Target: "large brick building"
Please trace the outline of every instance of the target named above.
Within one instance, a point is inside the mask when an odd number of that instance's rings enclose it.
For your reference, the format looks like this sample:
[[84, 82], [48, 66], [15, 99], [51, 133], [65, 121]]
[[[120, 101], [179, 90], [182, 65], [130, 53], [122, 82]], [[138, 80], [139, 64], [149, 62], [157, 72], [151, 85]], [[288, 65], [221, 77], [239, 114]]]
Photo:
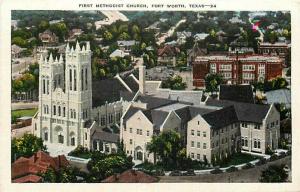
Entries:
[[276, 56], [254, 55], [238, 55], [234, 56], [216, 55], [211, 55], [209, 56], [202, 56], [196, 57], [193, 63], [193, 85], [197, 87], [204, 87], [205, 83], [205, 76], [209, 73], [217, 73], [223, 75], [224, 79], [228, 82], [235, 84], [248, 83], [259, 81], [269, 80], [282, 75], [283, 60]]
[[263, 42], [258, 44], [258, 53], [261, 54], [265, 55], [278, 56], [283, 59], [284, 65], [285, 63], [286, 65], [285, 60], [290, 50], [290, 48], [288, 44], [283, 42], [279, 42], [273, 43]]

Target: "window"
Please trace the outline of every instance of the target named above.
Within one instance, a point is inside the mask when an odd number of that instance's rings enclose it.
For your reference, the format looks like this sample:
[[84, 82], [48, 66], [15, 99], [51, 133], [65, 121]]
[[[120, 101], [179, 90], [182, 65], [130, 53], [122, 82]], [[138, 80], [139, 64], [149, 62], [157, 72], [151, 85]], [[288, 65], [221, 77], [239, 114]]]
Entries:
[[44, 140], [47, 141], [48, 141], [48, 132], [45, 132], [44, 135]]
[[132, 128], [130, 128], [130, 133], [132, 133]]
[[242, 123], [242, 127], [247, 128], [248, 124], [247, 126], [247, 123]]
[[76, 69], [74, 69], [74, 91], [78, 90], [77, 89], [77, 80]]
[[67, 108], [63, 107], [63, 117], [65, 117], [65, 109]]
[[280, 124], [279, 123], [278, 119], [277, 121], [276, 119], [276, 125]]
[[63, 144], [64, 142], [64, 135], [63, 137], [60, 133], [60, 135], [58, 135], [58, 143], [59, 143]]
[[191, 147], [194, 147], [194, 141], [191, 141]]
[[72, 90], [72, 70], [70, 68], [69, 73], [70, 86], [70, 90]]
[[245, 140], [245, 146], [248, 147], [248, 141], [246, 137]]
[[271, 123], [271, 128], [274, 127], [274, 122]]
[[191, 130], [191, 135], [194, 135], [194, 130]]
[[73, 114], [74, 119], [76, 119], [76, 111], [74, 109]]
[[206, 143], [203, 143], [203, 149], [206, 149]]
[[70, 118], [73, 118], [73, 111], [74, 110], [70, 109]]
[[45, 84], [45, 80], [43, 78], [43, 94], [47, 93], [46, 92]]
[[224, 138], [222, 138], [221, 143], [224, 144]]
[[85, 70], [85, 81], [86, 91], [88, 88], [88, 80], [87, 82], [88, 77], [87, 68]]
[[83, 75], [83, 69], [81, 69], [81, 90], [82, 92], [84, 90], [83, 85], [84, 87], [83, 82], [84, 84]]
[[197, 148], [200, 148], [200, 142], [197, 142]]
[[200, 160], [200, 154], [197, 154], [197, 159]]
[[87, 133], [85, 133], [85, 140], [87, 140]]
[[71, 146], [75, 146], [75, 137], [72, 137], [71, 140]]
[[130, 139], [130, 144], [132, 144], [132, 139]]
[[260, 143], [261, 145], [260, 140], [258, 140], [257, 143], [257, 148], [261, 149], [260, 148]]
[[197, 131], [197, 136], [200, 136], [200, 131]]
[[150, 134], [148, 130], [147, 132], [147, 136], [151, 135]]
[[47, 94], [49, 94], [49, 80], [47, 80]]
[[140, 129], [140, 135], [142, 135], [142, 129]]
[[101, 123], [100, 121], [102, 127], [103, 126], [106, 124], [106, 119], [105, 115], [102, 115], [101, 118]]
[[49, 114], [49, 108], [47, 104], [46, 107], [46, 113]]
[[124, 126], [124, 131], [126, 131], [126, 126]]
[[222, 127], [221, 132], [222, 134], [224, 131]]
[[58, 116], [61, 116], [61, 108], [62, 107], [58, 106]]
[[259, 124], [255, 124], [254, 130], [255, 129], [261, 130], [260, 129], [260, 125]]
[[258, 141], [254, 140], [254, 148], [257, 148], [257, 142]]
[[214, 148], [214, 143], [212, 143], [212, 148]]
[[140, 135], [139, 134], [139, 129], [137, 129], [136, 134]]
[[113, 116], [111, 112], [109, 115], [108, 122], [109, 120], [109, 124], [113, 123]]
[[56, 106], [54, 104], [53, 109], [53, 115], [56, 115]]
[[217, 129], [216, 134], [217, 136], [219, 133]]
[[203, 137], [206, 137], [206, 132], [203, 132]]
[[199, 124], [197, 125], [200, 125], [200, 121], [196, 122]]
[[219, 142], [217, 140], [216, 145], [217, 148], [219, 146]]
[[194, 159], [194, 153], [191, 153], [191, 158]]

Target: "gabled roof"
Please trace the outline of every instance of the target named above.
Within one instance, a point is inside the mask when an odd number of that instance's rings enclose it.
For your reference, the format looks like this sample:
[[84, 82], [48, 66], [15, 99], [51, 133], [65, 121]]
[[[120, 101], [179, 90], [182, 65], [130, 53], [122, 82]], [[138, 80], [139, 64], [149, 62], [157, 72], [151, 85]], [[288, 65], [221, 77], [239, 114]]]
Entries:
[[180, 51], [180, 49], [179, 48], [167, 45], [166, 45], [162, 48], [158, 49], [158, 56], [164, 56], [162, 55], [172, 56], [176, 56]]
[[217, 129], [227, 126], [234, 123], [238, 121], [238, 119], [235, 110], [233, 106], [229, 106], [209, 113], [203, 114], [202, 116], [208, 124], [212, 126], [212, 128]]
[[123, 80], [133, 92], [137, 92], [139, 89], [139, 84], [134, 80], [132, 76], [128, 75], [130, 76], [128, 76], [124, 78], [122, 78]]
[[107, 100], [108, 103], [118, 101], [122, 98], [127, 101], [131, 101], [135, 94], [138, 89], [138, 84], [134, 81], [132, 77], [128, 77], [125, 82], [130, 88], [134, 93], [130, 93], [125, 87], [119, 80], [115, 78], [102, 80], [93, 81], [92, 84], [92, 106], [95, 107], [103, 105]]
[[266, 96], [268, 103], [282, 103], [287, 105], [287, 107], [290, 107], [291, 101], [291, 91], [287, 89], [278, 89], [280, 90], [275, 90], [266, 92]]
[[143, 103], [147, 103], [147, 109], [153, 109], [163, 106], [178, 102], [179, 101], [176, 101], [168, 99], [156, 97], [144, 95], [142, 96], [138, 96], [136, 100], [137, 101], [141, 101]]
[[218, 100], [209, 98], [206, 102], [206, 105], [223, 107], [232, 106], [234, 106], [235, 111], [237, 115], [239, 121], [251, 122], [258, 123], [262, 123], [262, 121], [266, 116], [271, 106], [269, 105], [264, 105], [247, 103], [237, 102], [225, 100]]
[[119, 140], [119, 134], [111, 133], [103, 131], [97, 131], [97, 130], [92, 134], [92, 138], [95, 139], [97, 139], [103, 141], [111, 142], [113, 143], [117, 143]]
[[20, 181], [24, 181], [24, 182], [28, 181], [29, 177], [21, 179], [23, 177], [29, 175], [34, 175], [40, 172], [45, 172], [49, 168], [53, 168], [51, 169], [57, 170], [62, 167], [68, 166], [70, 164], [69, 163], [64, 155], [60, 155], [54, 158], [50, 156], [46, 153], [42, 151], [39, 151], [29, 158], [21, 157], [15, 161], [12, 165], [12, 178], [20, 178], [19, 182]]
[[219, 98], [221, 100], [229, 100], [239, 102], [254, 103], [254, 100], [253, 93], [251, 85], [220, 85], [220, 89]]

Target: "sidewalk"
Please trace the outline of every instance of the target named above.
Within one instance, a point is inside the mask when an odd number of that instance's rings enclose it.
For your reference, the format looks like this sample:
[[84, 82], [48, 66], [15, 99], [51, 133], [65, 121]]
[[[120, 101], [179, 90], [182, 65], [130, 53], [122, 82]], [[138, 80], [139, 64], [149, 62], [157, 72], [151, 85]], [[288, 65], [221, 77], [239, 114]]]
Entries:
[[24, 102], [20, 102], [12, 103], [11, 106], [11, 110], [27, 109], [37, 108], [38, 106], [38, 102], [36, 101], [34, 102], [27, 102], [29, 103]]

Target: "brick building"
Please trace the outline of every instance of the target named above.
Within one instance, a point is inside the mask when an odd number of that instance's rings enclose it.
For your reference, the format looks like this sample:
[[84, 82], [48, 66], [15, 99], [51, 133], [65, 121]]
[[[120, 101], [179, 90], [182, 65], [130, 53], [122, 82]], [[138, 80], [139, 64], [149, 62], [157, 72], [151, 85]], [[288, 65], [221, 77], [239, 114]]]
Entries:
[[258, 53], [264, 55], [278, 56], [283, 59], [283, 63], [286, 64], [285, 61], [286, 58], [290, 50], [288, 49], [290, 49], [288, 44], [284, 42], [280, 42], [272, 43], [264, 42], [259, 44], [258, 45]]
[[193, 85], [197, 87], [204, 87], [205, 83], [205, 76], [209, 73], [217, 73], [223, 75], [224, 79], [228, 82], [235, 84], [247, 84], [258, 81], [270, 80], [271, 79], [282, 75], [283, 60], [276, 56], [254, 55], [238, 55], [234, 56], [216, 55], [212, 55], [208, 56], [202, 56], [196, 57], [193, 63]]

